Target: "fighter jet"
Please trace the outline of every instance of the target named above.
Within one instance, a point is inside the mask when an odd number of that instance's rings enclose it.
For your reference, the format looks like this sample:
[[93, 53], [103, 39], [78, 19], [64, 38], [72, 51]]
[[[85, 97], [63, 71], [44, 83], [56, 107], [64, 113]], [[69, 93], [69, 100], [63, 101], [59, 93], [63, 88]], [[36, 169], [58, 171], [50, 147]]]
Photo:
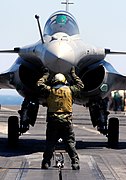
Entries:
[[119, 137], [119, 122], [118, 118], [112, 118], [108, 119], [109, 112], [107, 111], [106, 104], [105, 100], [108, 95], [114, 90], [126, 89], [126, 77], [118, 73], [111, 64], [106, 61], [105, 60], [106, 55], [113, 54], [126, 54], [126, 52], [114, 52], [109, 49], [101, 48], [97, 48], [91, 45], [86, 45], [80, 37], [79, 28], [76, 20], [72, 14], [68, 12], [68, 6], [69, 2], [68, 0], [65, 2], [66, 6], [66, 11], [61, 10], [54, 13], [50, 16], [45, 24], [44, 29], [42, 34], [42, 32], [38, 15], [35, 15], [37, 22], [41, 38], [39, 42], [28, 46], [22, 47], [17, 47], [12, 50], [1, 50], [0, 53], [16, 53], [19, 55], [14, 64], [11, 66], [9, 70], [1, 74], [0, 75], [0, 88], [9, 89], [16, 89], [19, 94], [25, 98], [19, 111], [19, 116], [10, 116], [8, 120], [8, 141], [10, 145], [16, 144], [20, 136], [28, 130], [30, 126], [34, 126], [36, 119], [38, 111], [39, 105], [45, 103], [45, 99], [41, 97], [37, 97], [37, 90], [36, 86], [37, 82], [44, 72], [44, 68], [48, 68], [51, 76], [57, 73], [62, 73], [69, 77], [69, 73], [72, 66], [75, 66], [77, 75], [80, 77], [84, 84], [84, 89], [80, 92], [79, 96], [75, 99], [74, 103], [83, 106], [89, 107], [90, 115], [93, 127], [97, 127], [97, 130], [108, 138], [108, 147], [114, 147], [118, 145]]

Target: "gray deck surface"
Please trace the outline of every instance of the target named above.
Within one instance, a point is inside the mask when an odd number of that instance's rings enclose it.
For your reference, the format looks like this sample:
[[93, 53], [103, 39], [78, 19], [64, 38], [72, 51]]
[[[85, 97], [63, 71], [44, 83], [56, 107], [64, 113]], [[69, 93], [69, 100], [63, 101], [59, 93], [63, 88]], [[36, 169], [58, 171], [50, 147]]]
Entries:
[[[118, 149], [111, 149], [107, 148], [107, 138], [101, 134], [98, 133], [96, 129], [93, 128], [91, 123], [89, 114], [88, 109], [76, 105], [74, 106], [73, 117], [74, 128], [76, 136], [77, 145], [76, 145], [80, 160], [80, 165], [81, 169], [79, 171], [75, 171], [71, 169], [70, 159], [65, 151], [61, 150], [61, 146], [57, 146], [56, 153], [62, 152], [65, 160], [65, 164], [62, 170], [62, 180], [97, 180], [108, 179], [106, 180], [126, 179], [126, 117], [124, 112], [119, 112], [115, 115], [113, 111], [108, 117], [118, 117], [120, 121], [120, 141]], [[19, 109], [19, 107], [11, 106], [6, 107], [2, 107], [0, 111], [0, 180], [50, 180], [59, 180], [59, 170], [55, 166], [55, 160], [52, 160], [52, 166], [47, 170], [41, 170], [40, 167], [43, 153], [45, 145], [46, 115], [46, 108], [39, 107], [38, 117], [36, 122], [35, 127], [31, 127], [27, 133], [20, 137], [18, 145], [15, 149], [10, 149], [7, 144], [7, 121], [9, 116], [14, 115], [18, 115], [16, 109]], [[63, 146], [61, 143], [62, 148], [63, 150]]]

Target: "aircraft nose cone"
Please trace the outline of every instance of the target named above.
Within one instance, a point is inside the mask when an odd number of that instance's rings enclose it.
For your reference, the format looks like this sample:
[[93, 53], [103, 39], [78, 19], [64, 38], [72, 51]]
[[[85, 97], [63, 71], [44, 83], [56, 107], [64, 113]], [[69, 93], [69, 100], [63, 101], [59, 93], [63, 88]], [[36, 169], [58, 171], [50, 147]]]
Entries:
[[55, 42], [51, 42], [48, 46], [45, 53], [45, 66], [46, 66], [51, 70], [54, 72], [59, 73], [57, 72], [65, 73], [69, 72], [71, 68], [74, 63], [74, 52], [72, 48], [69, 43], [64, 42], [60, 42], [62, 41], [58, 42], [57, 41]]

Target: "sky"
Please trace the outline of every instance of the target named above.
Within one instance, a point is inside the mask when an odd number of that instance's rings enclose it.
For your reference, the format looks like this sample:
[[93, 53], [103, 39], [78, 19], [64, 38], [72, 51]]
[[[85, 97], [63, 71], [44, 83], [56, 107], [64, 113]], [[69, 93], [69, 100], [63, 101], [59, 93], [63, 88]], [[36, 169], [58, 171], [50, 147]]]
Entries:
[[[80, 30], [81, 37], [86, 44], [90, 44], [96, 46], [96, 47], [109, 48], [116, 51], [126, 51], [126, 0], [104, 0], [106, 1], [98, 0], [69, 0], [74, 3], [74, 5], [70, 5], [69, 9], [70, 13], [72, 13], [76, 19]], [[33, 44], [39, 40], [40, 36], [38, 30], [36, 19], [34, 17], [37, 13], [40, 17], [40, 22], [43, 29], [47, 19], [54, 12], [58, 10], [65, 10], [65, 5], [61, 4], [61, 0], [23, 0], [19, 1], [15, 0], [1, 0], [0, 9], [0, 50], [7, 49], [12, 49], [15, 47], [20, 47], [28, 45]], [[117, 71], [126, 76], [126, 55], [110, 55], [105, 58], [109, 62], [114, 66]], [[7, 70], [15, 61], [18, 55], [12, 54], [0, 54], [0, 72]], [[8, 92], [0, 90], [0, 93]], [[66, 0], [62, 0], [63, 3]], [[10, 92], [13, 93], [12, 89]]]

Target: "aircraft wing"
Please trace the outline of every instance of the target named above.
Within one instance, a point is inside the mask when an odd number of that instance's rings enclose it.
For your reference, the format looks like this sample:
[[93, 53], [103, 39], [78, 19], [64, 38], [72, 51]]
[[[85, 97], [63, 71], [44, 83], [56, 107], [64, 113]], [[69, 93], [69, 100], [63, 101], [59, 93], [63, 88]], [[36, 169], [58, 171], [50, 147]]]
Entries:
[[112, 65], [108, 62], [104, 61], [102, 61], [102, 65], [103, 65], [105, 71], [105, 75], [106, 83], [108, 83], [109, 87], [111, 90], [111, 91], [114, 90], [126, 90], [126, 76], [124, 76], [116, 71]]
[[1, 88], [6, 89], [15, 89], [13, 85], [12, 86], [11, 82], [13, 75], [11, 72], [6, 72], [8, 73], [4, 73], [0, 74], [0, 89], [3, 89]]

